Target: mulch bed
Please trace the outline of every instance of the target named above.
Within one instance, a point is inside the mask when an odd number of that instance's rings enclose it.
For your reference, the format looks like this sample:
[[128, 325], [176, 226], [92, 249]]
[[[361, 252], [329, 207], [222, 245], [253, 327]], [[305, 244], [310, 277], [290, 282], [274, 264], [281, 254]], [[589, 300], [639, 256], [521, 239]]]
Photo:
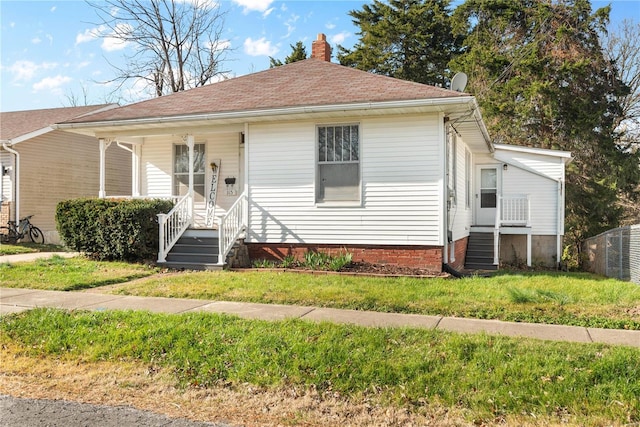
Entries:
[[438, 272], [426, 269], [413, 268], [394, 265], [380, 264], [376, 264], [360, 261], [354, 261], [343, 267], [338, 271], [318, 270], [314, 270], [301, 266], [297, 266], [290, 268], [274, 267], [276, 268], [251, 268], [231, 269], [234, 271], [271, 271], [296, 272], [310, 274], [345, 275], [360, 276], [385, 277], [412, 277], [421, 278], [450, 277], [449, 273]]

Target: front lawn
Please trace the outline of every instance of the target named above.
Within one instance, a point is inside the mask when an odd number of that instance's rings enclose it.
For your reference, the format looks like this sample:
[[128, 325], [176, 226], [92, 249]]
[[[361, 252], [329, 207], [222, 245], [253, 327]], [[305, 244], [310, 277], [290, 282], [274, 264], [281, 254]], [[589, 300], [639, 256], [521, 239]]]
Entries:
[[137, 264], [131, 264], [123, 262], [105, 262], [88, 260], [81, 257], [67, 259], [58, 256], [46, 259], [40, 259], [32, 262], [10, 263], [0, 263], [0, 275], [2, 279], [1, 286], [8, 287], [48, 290], [69, 291], [92, 288], [118, 283], [127, 282], [136, 279], [149, 276], [157, 272], [158, 268]]
[[[477, 425], [508, 423], [512, 425], [535, 424], [628, 425], [640, 422], [640, 350], [626, 347], [541, 341], [492, 336], [455, 334], [432, 330], [368, 328], [293, 320], [277, 322], [253, 321], [228, 316], [202, 313], [171, 315], [127, 311], [91, 312], [38, 309], [0, 319], [0, 347], [4, 351], [17, 345], [23, 355], [85, 364], [106, 361], [145, 364], [150, 375], [165, 369], [172, 373], [175, 383], [184, 389], [230, 388], [249, 385], [260, 390], [313, 390], [321, 396], [338, 396], [344, 400], [384, 407], [403, 408], [410, 412], [429, 413], [429, 408], [446, 407]], [[127, 378], [118, 378], [118, 383], [126, 384]]]
[[168, 297], [287, 304], [390, 312], [423, 314], [608, 328], [640, 330], [640, 286], [627, 282], [604, 278], [584, 273], [560, 273], [550, 272], [524, 273], [502, 273], [490, 278], [475, 277], [463, 279], [431, 278], [389, 278], [259, 271], [243, 272], [174, 272], [160, 275], [155, 267], [117, 262], [100, 262], [80, 258], [66, 259], [55, 257], [30, 263], [0, 264], [1, 286], [56, 290], [76, 290], [114, 285], [114, 289], [103, 291], [127, 295]]
[[30, 242], [26, 243], [8, 244], [4, 243], [0, 244], [0, 255], [10, 255], [27, 253], [46, 252], [64, 252], [68, 250], [63, 247], [58, 245], [48, 244], [40, 244]]
[[130, 295], [172, 297], [303, 305], [389, 312], [425, 314], [525, 322], [561, 324], [580, 326], [640, 330], [640, 286], [627, 282], [604, 278], [584, 273], [503, 273], [490, 278], [475, 277], [463, 279], [429, 278], [390, 278], [323, 275], [255, 271], [251, 272], [189, 272], [176, 275], [158, 276], [119, 288], [116, 293]]

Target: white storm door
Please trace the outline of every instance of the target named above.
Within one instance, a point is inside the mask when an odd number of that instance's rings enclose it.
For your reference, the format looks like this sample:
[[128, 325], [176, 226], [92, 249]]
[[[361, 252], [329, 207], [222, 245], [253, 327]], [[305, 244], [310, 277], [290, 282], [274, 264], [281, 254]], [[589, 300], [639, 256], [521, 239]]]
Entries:
[[498, 166], [493, 166], [481, 165], [476, 167], [476, 192], [475, 196], [476, 214], [476, 225], [489, 226], [495, 226], [495, 220], [498, 189]]

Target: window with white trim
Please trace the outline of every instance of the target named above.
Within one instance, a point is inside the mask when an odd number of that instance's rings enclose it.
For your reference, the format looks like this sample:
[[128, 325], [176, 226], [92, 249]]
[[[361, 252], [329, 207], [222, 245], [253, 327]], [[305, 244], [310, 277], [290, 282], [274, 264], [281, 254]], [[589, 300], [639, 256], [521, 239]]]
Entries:
[[[189, 147], [185, 144], [174, 144], [174, 151], [173, 184], [173, 195], [179, 196], [183, 196], [188, 193], [189, 177]], [[194, 201], [199, 202], [204, 201], [205, 187], [205, 144], [194, 144], [194, 162], [193, 166], [194, 172]]]
[[316, 203], [324, 203], [359, 202], [361, 197], [360, 184], [360, 145], [359, 141], [360, 133], [358, 124], [349, 125], [317, 126], [317, 145], [318, 149], [316, 193]]

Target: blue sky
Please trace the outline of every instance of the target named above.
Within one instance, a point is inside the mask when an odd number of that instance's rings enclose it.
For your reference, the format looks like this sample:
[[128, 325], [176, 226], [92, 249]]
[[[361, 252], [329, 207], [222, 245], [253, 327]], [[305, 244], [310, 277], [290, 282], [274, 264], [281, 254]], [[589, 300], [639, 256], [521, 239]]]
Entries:
[[[0, 1], [0, 111], [7, 111], [60, 107], [70, 105], [69, 97], [76, 97], [83, 104], [85, 91], [88, 103], [101, 103], [112, 100], [128, 103], [142, 96], [133, 86], [121, 100], [110, 97], [113, 88], [99, 83], [113, 77], [114, 73], [109, 63], [118, 63], [124, 52], [122, 46], [115, 45], [106, 39], [92, 37], [97, 29], [95, 11], [83, 1], [71, 0], [45, 1]], [[290, 53], [290, 45], [303, 40], [310, 54], [312, 42], [320, 32], [325, 33], [332, 46], [339, 44], [349, 48], [357, 41], [356, 30], [347, 14], [351, 10], [361, 8], [366, 1], [339, 0], [325, 1], [223, 0], [220, 7], [228, 11], [225, 21], [223, 37], [230, 45], [225, 68], [230, 70], [233, 77], [269, 68], [269, 55], [281, 59]], [[627, 17], [640, 23], [640, 0], [613, 0], [612, 20], [614, 24]], [[594, 9], [610, 3], [603, 1], [592, 1]]]

